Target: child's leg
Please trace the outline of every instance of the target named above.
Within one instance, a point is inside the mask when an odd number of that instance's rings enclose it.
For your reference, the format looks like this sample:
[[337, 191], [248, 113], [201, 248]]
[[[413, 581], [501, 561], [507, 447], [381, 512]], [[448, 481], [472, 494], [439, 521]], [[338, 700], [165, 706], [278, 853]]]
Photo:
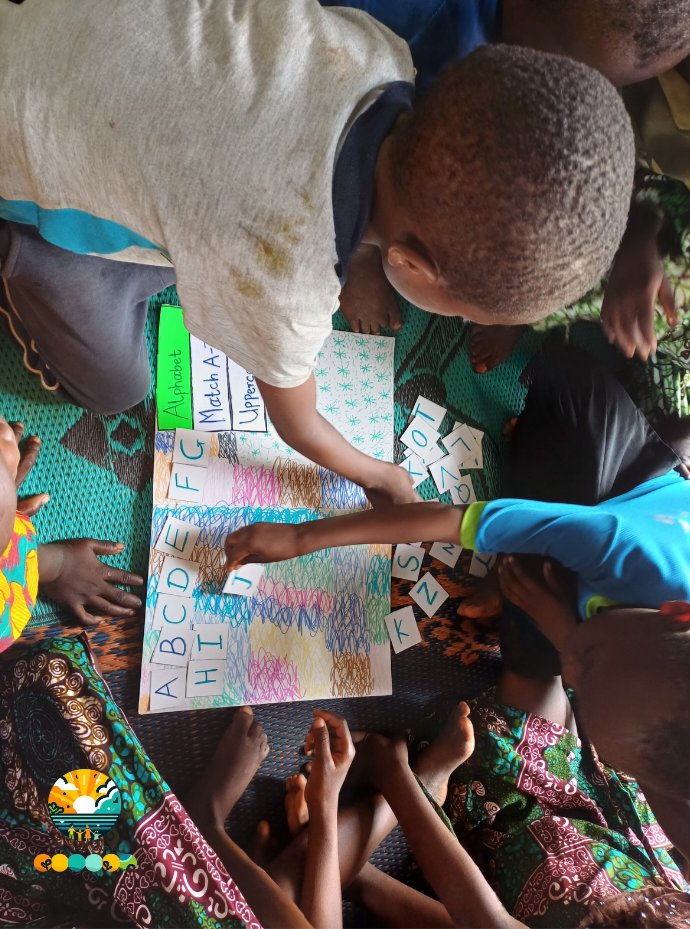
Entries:
[[577, 735], [577, 729], [572, 707], [563, 687], [562, 679], [558, 675], [548, 679], [527, 678], [505, 668], [501, 673], [496, 695], [499, 703], [539, 716], [566, 728]]
[[148, 298], [174, 282], [174, 269], [114, 261], [65, 251], [43, 240], [33, 227], [0, 222], [5, 238], [4, 252], [0, 240], [0, 306], [27, 355], [34, 347], [41, 364], [73, 402], [98, 413], [115, 413], [133, 406], [145, 397], [150, 387], [150, 372], [144, 332]]
[[235, 711], [230, 725], [223, 735], [215, 753], [185, 805], [188, 812], [203, 835], [216, 852], [264, 927], [308, 927], [308, 922], [293, 901], [281, 891], [262, 868], [234, 843], [225, 831], [224, 822], [250, 782], [269, 750], [265, 734], [249, 707], [242, 707]]
[[348, 896], [367, 910], [374, 919], [374, 924], [378, 926], [389, 926], [398, 929], [417, 929], [417, 927], [450, 927], [454, 925], [445, 907], [438, 901], [406, 885], [367, 863], [349, 888]]
[[677, 466], [678, 459], [656, 434], [617, 380], [586, 352], [571, 346], [546, 345], [526, 373], [530, 383], [524, 410], [518, 420], [513, 437], [510, 468], [503, 495], [548, 501], [591, 505], [624, 492]]

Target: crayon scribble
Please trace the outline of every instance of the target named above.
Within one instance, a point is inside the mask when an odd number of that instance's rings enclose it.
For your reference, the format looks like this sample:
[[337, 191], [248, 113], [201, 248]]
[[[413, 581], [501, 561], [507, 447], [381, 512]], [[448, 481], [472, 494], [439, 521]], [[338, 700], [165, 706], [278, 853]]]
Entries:
[[300, 685], [299, 674], [297, 669], [293, 662], [270, 653], [260, 648], [250, 659], [247, 674], [247, 683], [244, 694], [244, 700], [248, 703], [262, 703], [287, 702], [304, 699], [304, 693]]

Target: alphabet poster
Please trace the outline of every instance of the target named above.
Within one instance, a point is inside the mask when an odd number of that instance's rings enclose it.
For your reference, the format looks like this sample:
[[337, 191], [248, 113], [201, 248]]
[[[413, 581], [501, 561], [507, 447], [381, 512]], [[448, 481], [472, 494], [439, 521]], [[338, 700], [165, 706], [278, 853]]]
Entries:
[[[362, 489], [306, 460], [282, 442], [270, 423], [252, 376], [205, 343], [192, 339], [177, 326], [174, 338], [168, 331], [161, 343], [170, 354], [170, 377], [158, 391], [159, 426], [164, 405], [167, 429], [156, 432], [152, 528], [139, 712], [158, 712], [250, 704], [391, 694], [390, 640], [385, 621], [390, 611], [391, 546], [353, 546], [326, 550], [281, 563], [245, 566], [227, 576], [223, 541], [231, 531], [254, 521], [296, 523], [364, 508], [366, 501]], [[319, 411], [358, 449], [383, 460], [393, 460], [393, 339], [334, 331], [320, 353], [315, 371]]]

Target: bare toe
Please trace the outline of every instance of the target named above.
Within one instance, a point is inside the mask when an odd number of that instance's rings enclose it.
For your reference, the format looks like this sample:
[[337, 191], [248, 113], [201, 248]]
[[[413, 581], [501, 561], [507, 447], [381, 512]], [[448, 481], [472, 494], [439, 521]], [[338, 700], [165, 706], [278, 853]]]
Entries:
[[290, 777], [286, 780], [285, 809], [289, 832], [294, 836], [308, 823], [309, 819], [308, 809], [305, 797], [306, 777], [300, 773]]

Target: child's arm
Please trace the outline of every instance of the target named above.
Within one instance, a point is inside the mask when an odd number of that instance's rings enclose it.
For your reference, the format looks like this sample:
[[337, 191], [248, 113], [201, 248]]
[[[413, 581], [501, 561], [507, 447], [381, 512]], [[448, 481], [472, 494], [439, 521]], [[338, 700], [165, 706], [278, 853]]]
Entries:
[[[141, 604], [140, 598], [114, 585], [133, 587], [142, 586], [144, 582], [142, 577], [112, 567], [102, 562], [98, 556], [120, 554], [124, 549], [124, 544], [90, 539], [77, 539], [38, 545], [39, 593], [68, 606], [83, 625], [94, 625], [100, 616], [130, 616]], [[87, 606], [94, 612], [87, 612]]]
[[257, 380], [269, 416], [280, 436], [288, 445], [315, 463], [344, 477], [363, 487], [372, 505], [412, 502], [419, 499], [413, 488], [408, 473], [393, 463], [379, 461], [355, 449], [316, 409], [316, 384], [313, 374], [304, 384], [293, 388], [277, 388]]
[[559, 652], [563, 651], [570, 636], [578, 623], [578, 618], [566, 594], [555, 577], [551, 564], [547, 561], [543, 566], [543, 580], [538, 580], [531, 576], [520, 564], [520, 560], [514, 556], [509, 556], [502, 559], [499, 565], [499, 577], [501, 590], [505, 597], [521, 609], [534, 620], [539, 629]]
[[392, 743], [380, 737], [374, 737], [381, 751], [372, 751], [368, 756], [368, 769], [373, 785], [383, 793], [407, 839], [408, 844], [426, 879], [450, 915], [456, 927], [490, 927], [494, 929], [516, 929], [525, 925], [511, 917], [505, 909], [475, 863], [435, 811], [419, 785], [403, 753], [393, 747]]
[[344, 779], [354, 757], [354, 748], [346, 721], [335, 714], [317, 710], [307, 742], [313, 743], [313, 756], [312, 767], [305, 791], [305, 797], [309, 812], [308, 841], [301, 900], [301, 907], [305, 916], [316, 929], [340, 929], [342, 925], [342, 900], [338, 851], [338, 797]]
[[226, 539], [226, 552], [229, 570], [245, 563], [259, 563], [281, 561], [326, 548], [356, 544], [377, 543], [400, 543], [418, 539], [459, 543], [460, 528], [466, 507], [448, 505], [438, 502], [427, 502], [393, 506], [350, 515], [312, 521], [297, 525], [255, 523], [234, 532]]

